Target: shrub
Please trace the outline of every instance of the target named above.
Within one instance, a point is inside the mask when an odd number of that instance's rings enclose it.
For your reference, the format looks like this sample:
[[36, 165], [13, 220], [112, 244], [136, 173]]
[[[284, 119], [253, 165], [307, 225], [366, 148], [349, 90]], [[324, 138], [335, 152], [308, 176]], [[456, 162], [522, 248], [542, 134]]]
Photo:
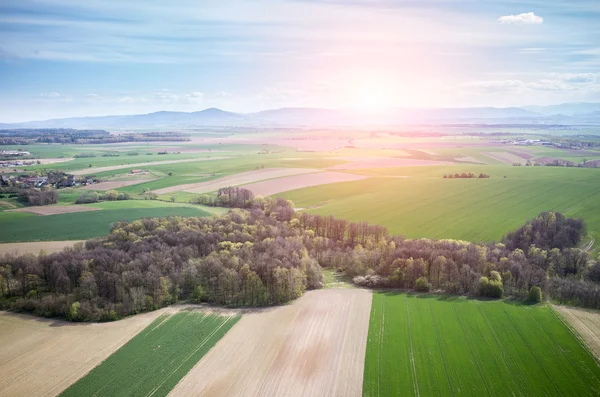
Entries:
[[415, 285], [415, 290], [421, 292], [428, 292], [430, 289], [431, 285], [430, 285], [425, 277], [421, 277], [416, 280]]
[[94, 203], [98, 202], [100, 196], [95, 192], [87, 192], [80, 195], [75, 202], [75, 204], [83, 204]]
[[540, 287], [536, 286], [532, 286], [529, 292], [528, 301], [537, 303], [542, 301], [542, 292]]
[[492, 271], [489, 279], [486, 277], [481, 277], [479, 283], [479, 295], [482, 296], [496, 298], [501, 298], [504, 292], [503, 285], [500, 274], [496, 271]]

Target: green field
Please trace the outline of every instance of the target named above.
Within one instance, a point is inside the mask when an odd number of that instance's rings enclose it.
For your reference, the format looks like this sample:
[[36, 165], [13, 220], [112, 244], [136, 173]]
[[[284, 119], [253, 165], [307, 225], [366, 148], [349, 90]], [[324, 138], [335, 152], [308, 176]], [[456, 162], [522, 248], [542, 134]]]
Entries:
[[457, 297], [414, 295], [392, 292], [374, 293], [371, 314], [365, 364], [363, 391], [364, 397], [383, 396], [593, 396], [600, 395], [600, 368], [593, 357], [580, 343], [547, 304], [530, 306], [502, 301], [480, 301]]
[[181, 312], [171, 316], [165, 315], [161, 316], [98, 366], [63, 392], [60, 396], [111, 396], [166, 396], [170, 391], [239, 319], [241, 316], [227, 317], [196, 312]]
[[[589, 233], [600, 240], [600, 169], [590, 169], [546, 167], [528, 167], [459, 165], [443, 167], [408, 167], [357, 171], [372, 177], [361, 181], [339, 183], [290, 191], [277, 195], [292, 200], [297, 207], [308, 208], [309, 212], [322, 215], [330, 215], [355, 221], [364, 221], [385, 226], [394, 234], [401, 234], [411, 238], [447, 238], [474, 241], [487, 241], [498, 240], [506, 233], [517, 228], [541, 212], [552, 210], [559, 211], [570, 217], [581, 217], [587, 222]], [[490, 179], [442, 179], [444, 173], [465, 172], [490, 173]]]
[[113, 222], [125, 220], [130, 221], [146, 217], [163, 217], [172, 216], [199, 217], [212, 215], [201, 207], [189, 205], [185, 206], [161, 202], [141, 201], [123, 201], [119, 202], [109, 202], [90, 205], [92, 207], [104, 208], [99, 211], [94, 211], [44, 216], [40, 216], [28, 213], [6, 212], [0, 212], [0, 242], [42, 241], [87, 239], [100, 236], [107, 235]]

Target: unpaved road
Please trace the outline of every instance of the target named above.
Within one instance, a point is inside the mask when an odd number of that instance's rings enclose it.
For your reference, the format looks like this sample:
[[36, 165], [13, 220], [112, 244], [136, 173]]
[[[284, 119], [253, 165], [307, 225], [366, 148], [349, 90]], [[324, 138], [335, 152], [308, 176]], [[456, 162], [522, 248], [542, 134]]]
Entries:
[[223, 159], [231, 158], [222, 156], [218, 157], [217, 156], [213, 157], [199, 158], [176, 160], [166, 161], [157, 161], [142, 163], [125, 164], [114, 166], [98, 167], [86, 168], [81, 170], [73, 171], [72, 174], [75, 175], [90, 175], [103, 172], [128, 168], [139, 168], [143, 169], [145, 167], [156, 165], [174, 164], [181, 163], [216, 160]]
[[7, 253], [11, 253], [26, 254], [30, 253], [38, 255], [41, 249], [48, 253], [53, 253], [62, 251], [66, 247], [71, 247], [77, 243], [81, 242], [85, 242], [85, 240], [71, 240], [67, 241], [55, 241], [33, 242], [9, 243], [4, 243], [0, 244], [0, 255]]
[[179, 383], [171, 392], [169, 396], [246, 397], [258, 396], [315, 397], [337, 396], [344, 397], [362, 396], [363, 372], [372, 296], [371, 291], [359, 289], [325, 289], [308, 292], [301, 298], [289, 305], [247, 313]]
[[588, 309], [558, 305], [553, 305], [554, 308], [572, 328], [574, 328], [597, 359], [600, 360], [600, 312]]
[[61, 392], [96, 366], [124, 344], [161, 314], [172, 309], [167, 308], [134, 316], [120, 321], [109, 323], [75, 324], [59, 320], [50, 320], [29, 316], [0, 312], [0, 395], [4, 397], [37, 396], [55, 396]]

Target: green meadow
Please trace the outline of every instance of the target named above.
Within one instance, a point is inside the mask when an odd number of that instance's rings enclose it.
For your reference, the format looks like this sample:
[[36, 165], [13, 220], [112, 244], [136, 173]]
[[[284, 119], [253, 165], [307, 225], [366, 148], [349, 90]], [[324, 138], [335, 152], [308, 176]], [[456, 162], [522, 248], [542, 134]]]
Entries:
[[594, 396], [600, 395], [600, 368], [594, 358], [579, 342], [548, 305], [527, 305], [502, 301], [482, 301], [456, 297], [417, 295], [393, 292], [374, 293], [371, 312], [364, 373], [363, 397], [416, 396]]
[[[591, 235], [600, 238], [600, 169], [588, 169], [553, 167], [523, 167], [480, 165], [459, 165], [444, 167], [407, 167], [356, 171], [371, 177], [364, 180], [326, 185], [285, 192], [278, 195], [292, 200], [297, 207], [306, 208], [311, 213], [334, 216], [356, 221], [364, 221], [385, 226], [394, 234], [401, 234], [411, 238], [447, 238], [474, 241], [487, 241], [498, 240], [506, 233], [519, 227], [527, 220], [543, 211], [556, 210], [570, 217], [583, 218], [586, 222]], [[487, 179], [443, 179], [444, 174], [457, 172], [488, 173], [491, 177]]]
[[118, 221], [130, 221], [147, 217], [165, 217], [172, 216], [199, 217], [212, 215], [204, 207], [188, 205], [173, 204], [159, 201], [144, 201], [133, 200], [129, 201], [106, 202], [87, 205], [91, 207], [100, 208], [102, 210], [42, 216], [29, 213], [9, 212], [0, 212], [0, 242], [49, 241], [88, 239], [109, 234], [111, 224]]

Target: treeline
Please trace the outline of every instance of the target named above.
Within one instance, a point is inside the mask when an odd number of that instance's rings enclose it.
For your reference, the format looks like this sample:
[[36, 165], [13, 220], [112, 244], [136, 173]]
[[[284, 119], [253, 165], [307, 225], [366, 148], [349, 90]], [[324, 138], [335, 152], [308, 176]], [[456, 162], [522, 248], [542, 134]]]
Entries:
[[48, 189], [36, 190], [38, 189], [23, 189], [19, 191], [18, 196], [18, 200], [30, 206], [41, 206], [54, 204], [58, 204], [59, 195], [56, 190]]
[[147, 219], [115, 224], [107, 237], [87, 241], [84, 245], [55, 254], [35, 256], [31, 255], [15, 256], [7, 254], [0, 258], [0, 291], [4, 308], [30, 312], [45, 316], [60, 316], [76, 321], [114, 320], [127, 315], [155, 309], [185, 299], [233, 306], [278, 304], [300, 297], [306, 289], [320, 288], [323, 284], [322, 270], [305, 245], [311, 238], [310, 233], [295, 226], [291, 219], [270, 210], [253, 209], [252, 211], [234, 210], [219, 218], [183, 218]]
[[121, 192], [114, 190], [109, 190], [101, 194], [94, 192], [85, 192], [79, 195], [74, 204], [85, 204], [96, 203], [100, 201], [106, 201], [129, 200], [131, 196], [127, 193]]
[[[350, 276], [357, 285], [375, 288], [399, 288], [426, 291], [432, 289], [454, 294], [469, 294], [493, 297], [510, 296], [521, 299], [548, 297], [565, 303], [600, 308], [600, 265], [584, 250], [577, 248], [586, 232], [584, 223], [553, 212], [544, 212], [497, 243], [481, 244], [452, 240], [417, 239], [408, 240], [400, 236], [390, 236], [384, 227], [293, 211], [291, 201], [267, 198], [256, 202], [247, 210], [235, 209], [220, 218], [184, 218], [148, 219], [114, 225], [109, 236], [88, 241], [84, 246], [49, 255], [17, 257], [7, 254], [0, 259], [0, 292], [4, 308], [28, 311], [47, 316], [61, 316], [80, 321], [108, 320], [156, 308], [185, 299], [232, 306], [278, 304], [299, 297], [305, 290], [322, 286], [321, 267], [331, 268]], [[228, 190], [239, 202], [245, 203], [250, 199], [238, 197], [239, 190]]]
[[39, 128], [35, 129], [0, 129], [0, 145], [24, 145], [38, 143], [77, 144], [103, 144], [127, 142], [137, 142], [170, 141], [181, 142], [190, 140], [190, 134], [179, 132], [169, 132], [163, 131], [143, 133], [127, 133], [115, 135], [111, 135], [108, 131], [102, 130], [68, 129], [69, 128]]
[[487, 178], [491, 177], [487, 174], [483, 173], [481, 173], [478, 175], [475, 174], [470, 172], [468, 173], [463, 172], [463, 173], [448, 174], [444, 174], [442, 178], [449, 179], [456, 179], [463, 178], [467, 179], [472, 178]]

